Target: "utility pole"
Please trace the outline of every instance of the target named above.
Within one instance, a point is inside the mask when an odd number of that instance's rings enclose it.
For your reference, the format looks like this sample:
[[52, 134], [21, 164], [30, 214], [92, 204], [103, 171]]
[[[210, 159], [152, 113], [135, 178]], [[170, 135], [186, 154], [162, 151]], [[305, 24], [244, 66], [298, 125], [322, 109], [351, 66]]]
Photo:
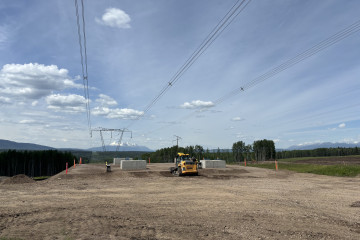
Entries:
[[177, 145], [177, 149], [178, 147], [178, 143], [179, 139], [183, 139], [182, 138], [176, 135], [173, 135], [176, 137]]

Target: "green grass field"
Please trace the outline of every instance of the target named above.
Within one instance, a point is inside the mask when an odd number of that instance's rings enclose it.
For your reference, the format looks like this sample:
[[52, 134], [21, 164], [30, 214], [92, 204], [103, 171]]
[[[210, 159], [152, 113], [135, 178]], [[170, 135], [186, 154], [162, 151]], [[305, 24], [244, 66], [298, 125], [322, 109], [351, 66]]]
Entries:
[[347, 156], [335, 156], [327, 157], [329, 156], [323, 157], [304, 157], [292, 158], [278, 159], [278, 162], [291, 162], [307, 160], [311, 159], [312, 160], [325, 160], [330, 158], [335, 159], [342, 159], [346, 161], [346, 159], [350, 158], [354, 158], [355, 157], [359, 158], [359, 155], [351, 155]]
[[[301, 173], [310, 173], [324, 175], [332, 176], [349, 177], [354, 177], [360, 174], [360, 166], [358, 165], [329, 165], [307, 164], [295, 164], [279, 162], [278, 164], [278, 168], [279, 170], [284, 169]], [[275, 165], [272, 161], [272, 163], [260, 163], [250, 164], [247, 166], [255, 167], [266, 168], [275, 170]]]
[[33, 177], [33, 180], [38, 181], [46, 180], [47, 179], [51, 177], [52, 176], [40, 176], [36, 177]]

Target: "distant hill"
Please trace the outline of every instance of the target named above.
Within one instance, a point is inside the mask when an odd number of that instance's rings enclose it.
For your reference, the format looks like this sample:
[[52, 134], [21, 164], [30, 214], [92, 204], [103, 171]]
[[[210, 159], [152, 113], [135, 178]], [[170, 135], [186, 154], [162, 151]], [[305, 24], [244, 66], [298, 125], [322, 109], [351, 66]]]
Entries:
[[231, 152], [232, 152], [232, 149], [210, 149], [209, 152], [212, 153], [217, 153], [219, 150], [220, 153]]
[[[64, 148], [61, 148], [57, 149], [52, 147], [41, 145], [29, 143], [20, 143], [12, 141], [0, 139], [0, 151], [9, 150], [9, 149], [14, 150], [50, 150], [69, 151], [73, 152], [80, 151], [97, 151], [101, 152], [103, 151], [102, 147], [95, 147], [87, 149]], [[152, 152], [154, 151], [144, 146], [139, 146], [139, 145], [123, 143], [121, 147], [120, 145], [119, 151], [136, 152]], [[116, 146], [106, 146], [106, 151], [116, 151]]]
[[[136, 145], [126, 144], [128, 143], [124, 143], [119, 147], [118, 151], [131, 151], [148, 152], [154, 152], [154, 150], [152, 150], [145, 146]], [[117, 146], [104, 146], [106, 147], [106, 151], [116, 151]], [[101, 147], [95, 147], [87, 149], [89, 151], [103, 151], [103, 148]]]
[[339, 148], [337, 147], [344, 148], [351, 148], [360, 147], [360, 143], [354, 144], [356, 143], [339, 143], [323, 142], [325, 143], [320, 143], [304, 145], [298, 145], [290, 146], [289, 148], [285, 149], [285, 151], [298, 150], [311, 150], [319, 148]]
[[28, 143], [21, 143], [5, 140], [1, 140], [0, 138], [0, 150], [7, 150], [11, 149], [12, 150], [57, 150], [54, 148], [50, 147], [36, 144]]

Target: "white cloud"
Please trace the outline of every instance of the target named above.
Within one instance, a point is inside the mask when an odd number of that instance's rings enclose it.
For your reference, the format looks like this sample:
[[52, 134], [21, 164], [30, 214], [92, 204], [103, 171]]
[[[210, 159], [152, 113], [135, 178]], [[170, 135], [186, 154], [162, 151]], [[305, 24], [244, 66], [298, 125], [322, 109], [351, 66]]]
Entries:
[[38, 124], [40, 123], [34, 120], [30, 120], [26, 119], [24, 120], [19, 121], [20, 124]]
[[346, 124], [345, 123], [341, 123], [341, 125], [340, 123], [338, 127], [341, 128], [345, 128], [346, 126]]
[[86, 100], [83, 96], [78, 95], [74, 94], [66, 95], [54, 94], [47, 97], [46, 96], [46, 101], [49, 106], [47, 107], [50, 109], [59, 112], [76, 113], [81, 112], [85, 112]]
[[97, 101], [96, 102], [100, 103], [102, 107], [103, 106], [116, 106], [118, 103], [112, 98], [111, 97], [104, 94], [99, 94], [99, 98], [95, 100]]
[[38, 99], [46, 96], [52, 93], [52, 91], [61, 90], [68, 88], [81, 88], [82, 84], [76, 84], [68, 75], [68, 70], [64, 69], [60, 69], [55, 65], [46, 65], [35, 63], [31, 63], [27, 64], [6, 64], [0, 71], [0, 94], [14, 98], [21, 99]]
[[180, 106], [181, 108], [190, 109], [203, 108], [207, 107], [211, 107], [215, 105], [213, 102], [209, 101], [193, 100], [195, 101], [190, 102], [186, 102]]
[[115, 119], [113, 118], [126, 119], [135, 119], [140, 116], [143, 115], [144, 112], [131, 109], [123, 108], [125, 109], [118, 109], [120, 108], [113, 109], [106, 107], [95, 107], [91, 112], [93, 115], [98, 116], [105, 116], [106, 118]]
[[10, 104], [11, 102], [10, 98], [6, 97], [4, 97], [0, 96], [0, 104]]
[[95, 18], [95, 21], [100, 24], [112, 27], [123, 28], [130, 28], [130, 24], [129, 24], [131, 20], [130, 16], [122, 10], [121, 9], [113, 8], [109, 8], [105, 10], [105, 12], [101, 18], [102, 19]]
[[138, 144], [127, 142], [122, 142], [119, 144], [118, 145], [118, 141], [114, 141], [110, 143], [110, 146], [119, 146], [117, 145], [124, 146], [135, 146]]
[[244, 119], [240, 117], [235, 117], [230, 120], [234, 121], [243, 121]]

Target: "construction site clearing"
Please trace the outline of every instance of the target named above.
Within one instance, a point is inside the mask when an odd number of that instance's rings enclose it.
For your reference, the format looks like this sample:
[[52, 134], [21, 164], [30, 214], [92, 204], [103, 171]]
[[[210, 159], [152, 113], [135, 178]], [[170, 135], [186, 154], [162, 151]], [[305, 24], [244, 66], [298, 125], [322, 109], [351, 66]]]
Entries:
[[199, 169], [198, 176], [175, 176], [168, 170], [175, 164], [155, 163], [146, 165], [146, 170], [124, 171], [118, 166], [114, 165], [108, 173], [104, 164], [83, 164], [70, 168], [67, 175], [64, 171], [44, 181], [34, 181], [24, 175], [9, 178], [0, 176], [0, 239], [360, 239], [360, 177], [333, 177], [310, 174], [297, 173], [283, 170], [279, 171], [234, 165], [229, 165], [220, 169]]

